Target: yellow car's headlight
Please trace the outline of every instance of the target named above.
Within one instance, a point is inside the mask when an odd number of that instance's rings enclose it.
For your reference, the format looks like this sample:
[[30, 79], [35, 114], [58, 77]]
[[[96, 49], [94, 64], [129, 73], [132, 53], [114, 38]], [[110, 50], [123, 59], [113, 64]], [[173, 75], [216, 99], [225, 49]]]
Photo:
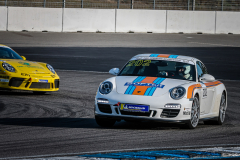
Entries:
[[2, 63], [2, 67], [6, 70], [10, 72], [15, 72], [16, 71], [14, 67], [7, 63]]
[[55, 74], [55, 70], [54, 69], [51, 65], [47, 64], [46, 67], [54, 74]]

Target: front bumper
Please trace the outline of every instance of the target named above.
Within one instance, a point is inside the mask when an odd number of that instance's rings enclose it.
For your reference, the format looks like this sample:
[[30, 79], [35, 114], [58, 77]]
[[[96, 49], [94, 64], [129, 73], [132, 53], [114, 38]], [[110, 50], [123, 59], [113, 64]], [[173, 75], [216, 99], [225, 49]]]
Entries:
[[57, 91], [59, 90], [59, 86], [60, 80], [58, 76], [56, 76], [53, 78], [50, 76], [43, 75], [31, 76], [12, 76], [0, 75], [0, 88], [3, 89], [19, 90], [34, 91], [44, 91], [42, 92], [51, 91]]
[[[185, 122], [189, 121], [191, 114], [192, 101], [191, 101], [185, 97], [179, 100], [175, 100], [170, 97], [169, 94], [165, 94], [159, 97], [148, 96], [130, 95], [121, 94], [114, 92], [112, 92], [108, 95], [103, 95], [98, 92], [95, 99], [95, 116], [101, 117], [104, 118], [111, 118], [119, 120], [124, 119], [129, 120], [127, 119], [136, 120], [153, 121], [176, 122]], [[122, 111], [119, 106], [116, 105], [120, 103], [131, 104], [136, 104], [147, 105], [150, 107], [150, 111], [147, 113], [134, 112], [130, 112]], [[167, 104], [178, 104], [182, 105], [180, 109], [172, 108], [165, 108], [163, 107]], [[106, 99], [108, 103], [104, 103], [96, 101], [99, 99]]]

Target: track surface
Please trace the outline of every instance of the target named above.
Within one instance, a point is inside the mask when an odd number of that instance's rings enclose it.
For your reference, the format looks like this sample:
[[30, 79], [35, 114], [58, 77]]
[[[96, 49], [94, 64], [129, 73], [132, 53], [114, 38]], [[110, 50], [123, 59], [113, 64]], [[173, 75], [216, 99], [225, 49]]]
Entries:
[[[69, 153], [74, 153], [109, 150], [161, 147], [167, 147], [201, 145], [236, 144], [240, 144], [240, 121], [239, 116], [240, 112], [239, 108], [240, 104], [239, 100], [240, 94], [240, 66], [239, 62], [240, 56], [240, 35], [203, 35], [189, 34], [185, 35], [173, 34], [99, 34], [59, 33], [32, 33], [10, 32], [0, 32], [0, 43], [8, 45], [24, 56], [29, 60], [46, 62], [54, 66], [61, 78], [60, 91], [45, 95], [34, 95], [30, 92], [14, 92], [0, 91], [0, 158]], [[119, 122], [112, 128], [101, 128], [95, 123], [93, 110], [94, 98], [97, 89], [100, 82], [112, 75], [106, 73], [84, 72], [82, 71], [98, 71], [105, 72], [114, 67], [122, 67], [134, 54], [147, 53], [164, 53], [182, 55], [187, 55], [199, 58], [205, 63], [210, 73], [220, 80], [225, 84], [228, 91], [228, 108], [225, 122], [223, 126], [205, 125], [201, 122], [196, 130], [188, 130], [177, 124], [147, 123], [127, 123], [123, 121]]]

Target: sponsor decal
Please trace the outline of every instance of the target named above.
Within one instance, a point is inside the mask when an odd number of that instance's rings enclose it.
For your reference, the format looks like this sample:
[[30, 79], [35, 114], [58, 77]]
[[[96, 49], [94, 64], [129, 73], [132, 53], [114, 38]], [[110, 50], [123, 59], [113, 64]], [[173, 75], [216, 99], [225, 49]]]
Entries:
[[0, 82], [3, 82], [8, 83], [9, 81], [9, 79], [0, 79]]
[[183, 115], [190, 115], [190, 111], [183, 111]]
[[186, 63], [194, 65], [194, 62], [190, 60], [181, 59], [175, 58], [170, 58], [164, 57], [166, 58], [162, 57], [146, 57], [142, 56], [144, 57], [138, 56], [140, 57], [135, 57], [131, 60], [136, 60], [136, 59], [140, 60], [138, 59], [147, 60], [163, 60], [179, 62]]
[[126, 82], [124, 86], [129, 86], [133, 85], [134, 86], [146, 86], [151, 87], [162, 88], [166, 85], [158, 84], [147, 83], [135, 82], [137, 83]]
[[28, 66], [31, 66], [31, 64], [26, 62], [17, 62], [20, 64]]
[[137, 112], [149, 112], [149, 106], [138, 105], [128, 104], [121, 104], [121, 108], [120, 109], [124, 111]]
[[48, 80], [45, 80], [39, 79], [39, 82], [44, 83], [48, 83]]
[[160, 84], [165, 80], [165, 78], [149, 77], [145, 77], [139, 76], [132, 82], [128, 82], [123, 86], [128, 86], [127, 91], [126, 89], [125, 94], [135, 95], [152, 96], [157, 88], [163, 88], [165, 85]]
[[30, 63], [24, 62], [19, 62], [17, 63], [24, 65], [22, 66], [16, 66], [20, 68], [23, 67], [34, 68], [39, 69], [43, 69], [43, 67], [36, 66], [32, 66]]
[[23, 73], [20, 74], [23, 76], [29, 76], [29, 74]]
[[0, 76], [0, 78], [9, 79], [9, 76]]

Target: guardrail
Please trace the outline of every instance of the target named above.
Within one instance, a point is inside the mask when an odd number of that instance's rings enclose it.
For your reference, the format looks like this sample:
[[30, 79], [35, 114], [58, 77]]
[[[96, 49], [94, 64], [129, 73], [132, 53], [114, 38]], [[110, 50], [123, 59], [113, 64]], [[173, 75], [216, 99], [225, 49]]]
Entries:
[[4, 6], [27, 7], [33, 7], [56, 8], [85, 8], [106, 9], [142, 9], [165, 10], [191, 10], [214, 11], [240, 11], [240, 0], [0, 0], [0, 6]]

